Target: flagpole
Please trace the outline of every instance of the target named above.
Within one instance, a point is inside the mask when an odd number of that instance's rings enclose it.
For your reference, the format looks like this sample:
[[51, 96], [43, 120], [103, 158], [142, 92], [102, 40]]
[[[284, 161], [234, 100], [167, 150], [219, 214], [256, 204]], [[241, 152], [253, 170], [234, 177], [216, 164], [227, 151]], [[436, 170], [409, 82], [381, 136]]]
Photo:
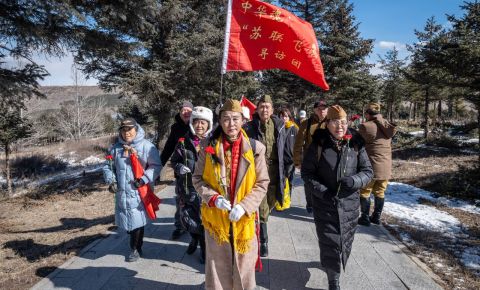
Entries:
[[223, 102], [223, 82], [224, 74], [226, 73], [227, 69], [227, 64], [229, 48], [230, 30], [231, 25], [232, 9], [232, 0], [228, 0], [227, 7], [226, 25], [225, 30], [224, 48], [223, 55], [221, 71], [220, 96], [219, 98], [220, 106]]
[[222, 72], [221, 77], [220, 90], [219, 103], [220, 107], [223, 103], [223, 83], [224, 75]]

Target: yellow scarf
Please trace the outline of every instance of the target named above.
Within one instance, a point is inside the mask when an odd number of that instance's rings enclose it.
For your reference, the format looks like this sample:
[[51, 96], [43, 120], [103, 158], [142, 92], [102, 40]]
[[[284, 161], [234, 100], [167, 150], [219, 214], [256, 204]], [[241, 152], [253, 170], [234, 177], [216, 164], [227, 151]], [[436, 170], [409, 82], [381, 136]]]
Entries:
[[[231, 222], [229, 219], [229, 212], [225, 210], [221, 210], [215, 207], [210, 207], [203, 202], [201, 212], [203, 226], [215, 240], [219, 244], [230, 242], [230, 224], [232, 227], [234, 250], [241, 254], [247, 253], [250, 249], [250, 244], [255, 235], [255, 214], [248, 216], [246, 214], [237, 222]], [[245, 158], [249, 163], [247, 171], [236, 191], [234, 204], [232, 204], [232, 207], [242, 201], [244, 197], [250, 193], [256, 181], [256, 177], [253, 151], [250, 149], [246, 152], [241, 152], [241, 158]], [[205, 183], [209, 185], [211, 188], [225, 197], [225, 186], [222, 186], [220, 182], [221, 164], [214, 161], [208, 152], [206, 155], [204, 171], [202, 177]], [[215, 153], [218, 157], [222, 137], [220, 136], [216, 141], [215, 149]], [[247, 142], [249, 145], [249, 140], [243, 129], [242, 132], [244, 140], [241, 142]], [[228, 175], [226, 178], [230, 178]]]
[[290, 120], [286, 122], [285, 125], [285, 126], [287, 129], [293, 126], [294, 126], [298, 129], [299, 127], [298, 126], [294, 121]]

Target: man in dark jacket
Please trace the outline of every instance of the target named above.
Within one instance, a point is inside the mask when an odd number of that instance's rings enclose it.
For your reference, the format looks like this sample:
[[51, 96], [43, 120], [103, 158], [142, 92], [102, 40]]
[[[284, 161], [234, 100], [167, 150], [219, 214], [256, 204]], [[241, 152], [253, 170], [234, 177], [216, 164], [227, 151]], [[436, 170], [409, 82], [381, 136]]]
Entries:
[[329, 107], [327, 115], [327, 129], [317, 130], [303, 160], [301, 171], [302, 178], [312, 194], [314, 220], [319, 241], [321, 263], [327, 274], [330, 289], [339, 289], [339, 281], [342, 264], [344, 269], [351, 251], [357, 224], [359, 203], [359, 190], [369, 183], [373, 175], [373, 171], [365, 149], [362, 137], [355, 131], [347, 128], [348, 124], [346, 112], [338, 105]]
[[[166, 142], [164, 148], [162, 152], [161, 157], [162, 166], [165, 166], [174, 151], [179, 139], [184, 136], [188, 133], [190, 129], [189, 125], [191, 113], [192, 113], [193, 107], [192, 103], [188, 101], [184, 101], [181, 105], [179, 109], [179, 113], [175, 117], [175, 123], [171, 126], [170, 133]], [[185, 233], [181, 225], [180, 218], [180, 206], [179, 204], [180, 200], [179, 196], [176, 196], [175, 229], [172, 234], [172, 239], [174, 240], [178, 239], [181, 235]]]
[[[308, 147], [311, 143], [314, 134], [317, 129], [326, 129], [325, 119], [327, 112], [328, 107], [325, 100], [320, 100], [316, 102], [315, 101], [313, 109], [314, 113], [307, 119], [301, 122], [295, 140], [293, 151], [293, 159], [295, 167], [299, 168], [300, 167], [305, 153]], [[312, 213], [312, 208], [311, 199], [312, 193], [305, 187], [306, 209], [308, 213]]]
[[273, 103], [270, 95], [265, 95], [257, 102], [257, 111], [252, 120], [246, 124], [244, 129], [249, 137], [259, 141], [266, 146], [265, 158], [267, 163], [270, 180], [267, 193], [259, 208], [260, 218], [260, 254], [263, 258], [268, 256], [268, 241], [267, 224], [268, 218], [277, 201], [283, 205], [283, 200], [285, 184], [285, 179], [287, 175], [284, 164], [284, 160], [286, 136], [285, 125], [283, 120], [273, 114]]

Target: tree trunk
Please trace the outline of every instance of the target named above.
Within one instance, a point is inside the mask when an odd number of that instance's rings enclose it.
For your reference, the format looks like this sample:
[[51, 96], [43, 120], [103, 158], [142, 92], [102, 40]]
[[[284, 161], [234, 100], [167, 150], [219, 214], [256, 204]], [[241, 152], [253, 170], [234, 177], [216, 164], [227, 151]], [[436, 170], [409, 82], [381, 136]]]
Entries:
[[394, 123], [394, 112], [393, 107], [394, 107], [393, 103], [394, 105], [393, 99], [389, 104], [389, 119], [390, 123]]
[[8, 143], [4, 145], [5, 151], [5, 160], [6, 172], [7, 188], [8, 196], [12, 196], [13, 194], [12, 184], [10, 168], [10, 159], [9, 161], [10, 155], [10, 143], [9, 145]]
[[454, 104], [453, 97], [449, 97], [448, 102], [448, 118], [453, 118], [453, 108]]
[[409, 112], [408, 121], [411, 121], [412, 120], [413, 104], [414, 103], [410, 102], [409, 107]]
[[414, 102], [413, 107], [413, 121], [416, 122], [417, 120], [417, 115], [418, 103], [416, 102]]
[[438, 108], [438, 112], [437, 114], [439, 119], [441, 120], [442, 118], [442, 100], [439, 100], [437, 110]]
[[425, 101], [424, 118], [424, 123], [425, 121], [424, 128], [424, 138], [426, 139], [428, 138], [428, 134], [429, 126], [428, 121], [429, 103], [430, 102], [429, 97], [429, 88], [427, 88], [425, 92]]

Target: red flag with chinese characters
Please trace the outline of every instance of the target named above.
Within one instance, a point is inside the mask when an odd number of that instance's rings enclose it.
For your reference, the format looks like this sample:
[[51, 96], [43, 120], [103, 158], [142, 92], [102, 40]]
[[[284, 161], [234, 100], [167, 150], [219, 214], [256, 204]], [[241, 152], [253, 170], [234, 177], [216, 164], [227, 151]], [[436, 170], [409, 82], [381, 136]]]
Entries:
[[320, 87], [325, 90], [330, 89], [324, 78], [323, 66], [320, 59], [318, 42], [311, 24], [299, 18], [289, 11], [259, 0], [229, 0], [223, 63], [222, 68], [222, 73], [229, 71], [253, 71], [277, 68], [287, 70]]
[[249, 109], [250, 113], [250, 119], [251, 121], [254, 113], [255, 113], [256, 109], [256, 105], [249, 100], [244, 96], [242, 96], [240, 103], [241, 106], [243, 107], [247, 107]]

